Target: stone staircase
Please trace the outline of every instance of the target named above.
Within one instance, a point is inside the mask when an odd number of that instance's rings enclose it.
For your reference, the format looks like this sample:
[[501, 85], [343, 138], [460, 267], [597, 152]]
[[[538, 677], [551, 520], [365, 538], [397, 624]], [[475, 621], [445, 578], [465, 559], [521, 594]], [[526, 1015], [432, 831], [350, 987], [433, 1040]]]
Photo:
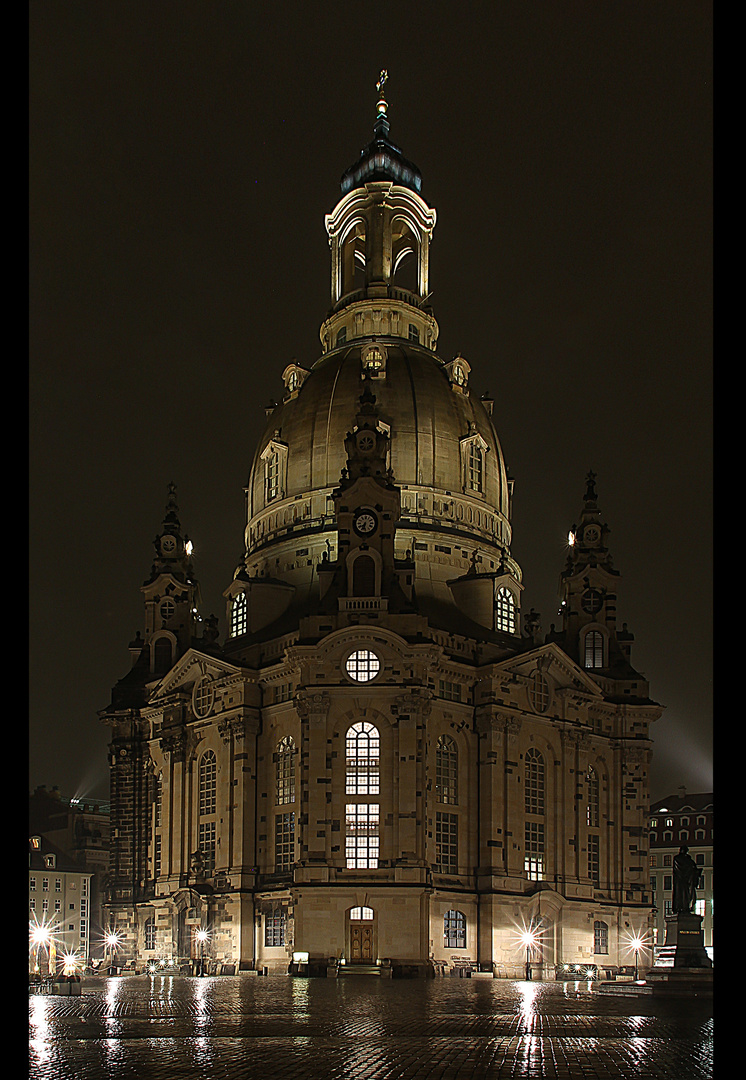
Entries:
[[355, 964], [347, 964], [339, 966], [339, 977], [362, 976], [375, 976], [380, 977], [381, 969], [379, 965], [373, 964], [353, 963]]

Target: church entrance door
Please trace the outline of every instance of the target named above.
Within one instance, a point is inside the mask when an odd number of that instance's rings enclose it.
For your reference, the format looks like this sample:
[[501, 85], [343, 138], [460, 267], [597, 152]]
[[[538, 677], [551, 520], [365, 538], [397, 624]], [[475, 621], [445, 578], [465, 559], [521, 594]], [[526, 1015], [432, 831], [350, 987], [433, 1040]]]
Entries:
[[357, 923], [350, 926], [350, 962], [368, 964], [373, 963], [373, 924]]

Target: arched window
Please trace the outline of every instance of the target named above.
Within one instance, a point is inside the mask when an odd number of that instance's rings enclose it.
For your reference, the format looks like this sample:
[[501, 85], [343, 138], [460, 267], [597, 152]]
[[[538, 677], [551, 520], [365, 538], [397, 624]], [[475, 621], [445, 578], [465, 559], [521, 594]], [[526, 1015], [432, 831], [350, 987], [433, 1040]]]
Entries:
[[214, 870], [216, 853], [216, 828], [217, 762], [216, 755], [211, 749], [203, 754], [199, 764], [198, 779], [198, 809], [199, 815], [198, 846], [202, 855], [204, 871], [209, 874]]
[[365, 554], [356, 556], [352, 568], [352, 595], [356, 597], [371, 597], [375, 595], [376, 573], [375, 562], [371, 556]]
[[378, 795], [380, 790], [379, 768], [380, 764], [380, 739], [378, 729], [364, 720], [353, 725], [348, 729], [346, 737], [346, 794], [363, 796]]
[[290, 736], [286, 736], [278, 744], [276, 754], [276, 801], [279, 806], [295, 802], [295, 763], [296, 747], [294, 741]]
[[495, 628], [506, 633], [515, 633], [515, 627], [516, 623], [515, 614], [515, 600], [513, 594], [510, 589], [503, 585], [498, 587], [495, 600]]
[[481, 447], [476, 442], [472, 442], [469, 447], [467, 478], [467, 487], [474, 491], [483, 492], [483, 452]]
[[350, 909], [349, 917], [351, 921], [372, 921], [374, 918], [374, 913], [373, 909], [367, 906], [357, 906]]
[[267, 455], [264, 462], [265, 470], [265, 502], [268, 503], [278, 497], [280, 493], [280, 460], [279, 453], [275, 451]]
[[[349, 728], [346, 735], [346, 792], [348, 796], [368, 797], [378, 795], [380, 790], [380, 737], [377, 728], [366, 721], [360, 721]], [[378, 867], [379, 853], [379, 804], [367, 802], [346, 802], [345, 829], [345, 844], [346, 866], [353, 869], [369, 869]]]
[[156, 937], [155, 918], [152, 916], [145, 921], [144, 928], [144, 950], [154, 951], [156, 947]]
[[450, 736], [442, 735], [438, 738], [436, 752], [436, 800], [443, 803], [457, 804], [458, 798], [458, 755], [455, 742]]
[[525, 812], [537, 815], [545, 815], [545, 765], [543, 756], [537, 748], [531, 746], [526, 753], [524, 774], [525, 778], [524, 790], [525, 804]]
[[608, 925], [602, 921], [594, 921], [594, 954], [608, 954]]
[[169, 637], [160, 637], [155, 641], [153, 654], [154, 658], [154, 674], [163, 675], [170, 669], [172, 662], [172, 643]]
[[603, 636], [600, 631], [592, 630], [587, 633], [585, 637], [584, 650], [584, 666], [589, 669], [602, 668], [604, 665], [604, 645]]
[[464, 914], [460, 911], [451, 909], [445, 913], [444, 920], [444, 948], [466, 948], [466, 919]]
[[350, 227], [342, 239], [340, 267], [341, 271], [340, 290], [341, 297], [351, 292], [365, 287], [366, 241], [365, 222], [357, 219]]
[[594, 769], [589, 766], [585, 777], [587, 790], [586, 809], [586, 824], [590, 827], [597, 828], [599, 824], [599, 787], [598, 778]]
[[248, 626], [247, 622], [248, 608], [248, 599], [246, 593], [241, 593], [235, 597], [231, 609], [231, 636], [235, 637], [246, 633]]

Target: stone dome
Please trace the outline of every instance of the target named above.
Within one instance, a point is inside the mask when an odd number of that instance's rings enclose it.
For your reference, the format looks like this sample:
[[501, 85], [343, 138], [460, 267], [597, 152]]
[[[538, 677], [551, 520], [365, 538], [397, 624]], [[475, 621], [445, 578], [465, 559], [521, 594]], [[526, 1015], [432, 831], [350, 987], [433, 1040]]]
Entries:
[[[248, 483], [247, 570], [285, 578], [281, 566], [297, 562], [289, 552], [303, 551], [300, 561], [310, 566], [335, 544], [335, 527], [329, 502], [347, 464], [345, 438], [354, 425], [360, 395], [366, 385], [375, 396], [379, 425], [390, 437], [390, 470], [402, 493], [402, 516], [397, 531], [397, 552], [400, 556], [438, 544], [445, 556], [459, 549], [458, 561], [449, 568], [451, 578], [478, 558], [484, 570], [494, 570], [510, 546], [509, 482], [503, 455], [487, 406], [468, 388], [468, 363], [459, 357], [447, 365], [431, 350], [401, 340], [364, 338], [325, 353], [308, 372], [296, 364], [287, 369], [286, 397], [272, 412], [255, 454]], [[294, 565], [289, 579], [296, 585], [300, 566]]]
[[[438, 326], [429, 304], [430, 246], [437, 215], [419, 193], [419, 170], [400, 175], [405, 160], [389, 140], [384, 100], [380, 100], [375, 141], [360, 156], [364, 166], [346, 172], [341, 197], [325, 219], [331, 255], [330, 306], [320, 330], [322, 354], [312, 365], [290, 363], [281, 375], [286, 389], [282, 402], [273, 407], [252, 463], [247, 490], [246, 556], [236, 573], [243, 582], [258, 578], [285, 594], [291, 585], [294, 602], [315, 601], [320, 562], [330, 565], [343, 542], [334, 498], [349, 469], [348, 454], [363, 392], [374, 395], [376, 429], [387, 445], [386, 482], [396, 486], [400, 497], [394, 524], [394, 559], [414, 562], [413, 580], [419, 602], [428, 597], [465, 610], [464, 596], [476, 586], [483, 596], [480, 623], [492, 626], [496, 591], [508, 579], [513, 603], [521, 590], [521, 572], [509, 554], [511, 485], [492, 417], [492, 401], [480, 399], [469, 385], [470, 365], [461, 355], [445, 363], [437, 354]], [[391, 150], [378, 173], [364, 164], [377, 158], [379, 143]]]

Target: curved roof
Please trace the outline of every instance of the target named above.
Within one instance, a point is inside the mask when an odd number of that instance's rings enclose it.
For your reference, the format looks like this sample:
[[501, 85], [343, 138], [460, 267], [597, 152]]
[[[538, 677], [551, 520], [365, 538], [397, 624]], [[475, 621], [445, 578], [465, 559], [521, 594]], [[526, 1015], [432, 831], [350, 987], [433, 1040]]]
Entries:
[[[396, 485], [428, 488], [453, 496], [473, 493], [464, 492], [463, 441], [478, 440], [483, 450], [484, 466], [483, 492], [477, 497], [483, 506], [508, 517], [507, 475], [499, 440], [486, 409], [478, 398], [453, 386], [441, 360], [429, 350], [400, 340], [379, 342], [387, 352], [386, 377], [370, 381], [380, 422], [386, 425], [391, 439], [390, 465]], [[347, 462], [344, 439], [353, 426], [363, 383], [362, 352], [372, 343], [368, 338], [327, 352], [313, 368], [299, 389], [274, 409], [255, 454], [249, 482], [249, 518], [264, 509], [264, 473], [262, 455], [272, 439], [287, 448], [285, 499], [337, 486]]]

